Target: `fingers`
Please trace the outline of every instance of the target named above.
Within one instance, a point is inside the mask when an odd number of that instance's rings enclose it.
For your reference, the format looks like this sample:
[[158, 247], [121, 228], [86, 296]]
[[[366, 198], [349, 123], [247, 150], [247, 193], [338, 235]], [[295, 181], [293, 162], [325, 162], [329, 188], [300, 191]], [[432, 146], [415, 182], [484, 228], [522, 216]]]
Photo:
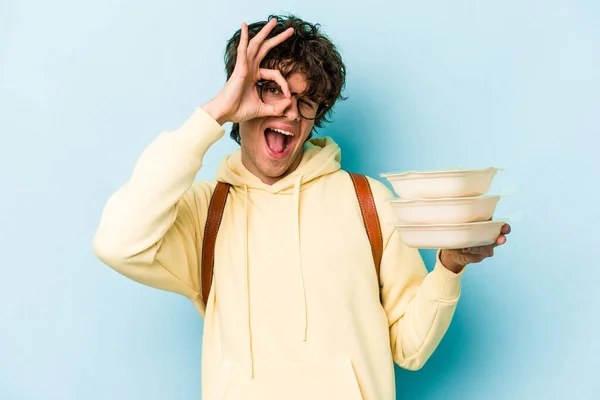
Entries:
[[288, 83], [279, 70], [261, 69], [259, 71], [261, 79], [264, 79], [276, 82], [280, 87], [286, 97], [290, 98], [291, 94]]
[[253, 60], [258, 66], [262, 60], [271, 49], [285, 41], [293, 34], [294, 30], [293, 28], [289, 28], [275, 36], [267, 40], [266, 39], [277, 23], [277, 19], [273, 18], [250, 40], [247, 53], [249, 58]]
[[500, 246], [498, 245], [502, 245], [506, 243], [506, 238], [502, 233], [497, 239], [495, 245]]
[[293, 34], [294, 30], [293, 28], [288, 28], [287, 30], [281, 33], [276, 36], [269, 39], [260, 45], [258, 52], [255, 59], [256, 63], [259, 64], [264, 58], [271, 49], [282, 43], [286, 40]]
[[511, 228], [509, 224], [504, 224], [502, 228], [501, 227], [501, 232], [497, 239], [493, 244], [460, 249], [455, 250], [459, 253], [466, 263], [476, 263], [480, 262], [484, 259], [493, 256], [495, 247], [505, 244], [507, 239], [505, 235], [509, 234], [511, 232]]
[[291, 101], [290, 99], [285, 99], [277, 104], [269, 104], [261, 103], [262, 105], [261, 109], [258, 114], [257, 117], [275, 116], [279, 117], [284, 115], [286, 109], [289, 105]]
[[241, 54], [245, 58], [248, 46], [248, 27], [246, 23], [243, 23], [241, 29], [241, 33], [240, 42], [238, 46], [238, 62]]
[[478, 263], [484, 260], [488, 256], [478, 254], [474, 254], [467, 251], [467, 249], [459, 249], [455, 250], [450, 250], [455, 253], [454, 257], [457, 263], [464, 265], [474, 263]]
[[278, 117], [283, 115], [286, 107], [286, 105], [274, 105], [264, 104], [262, 109], [261, 110], [258, 115], [260, 117], [276, 116]]
[[[240, 40], [237, 53], [236, 66], [245, 66], [253, 71], [258, 68], [263, 59], [271, 49], [285, 41], [292, 35], [295, 30], [291, 27], [277, 35], [267, 40], [266, 39], [269, 34], [277, 24], [277, 19], [273, 18], [250, 40], [248, 40], [249, 34], [248, 27], [244, 22], [242, 25]], [[276, 80], [283, 90], [286, 96], [290, 96], [287, 84]]]
[[277, 19], [273, 18], [250, 40], [248, 50], [248, 54], [253, 58], [258, 51], [262, 43], [268, 35], [277, 24]]
[[489, 245], [485, 246], [481, 246], [464, 249], [461, 251], [467, 256], [471, 256], [476, 255], [474, 256], [492, 257], [494, 254], [494, 249], [495, 245]]
[[248, 36], [248, 26], [243, 22], [241, 29], [241, 33], [240, 42], [237, 49], [236, 68], [243, 69], [242, 73], [245, 75], [247, 68], [247, 58]]

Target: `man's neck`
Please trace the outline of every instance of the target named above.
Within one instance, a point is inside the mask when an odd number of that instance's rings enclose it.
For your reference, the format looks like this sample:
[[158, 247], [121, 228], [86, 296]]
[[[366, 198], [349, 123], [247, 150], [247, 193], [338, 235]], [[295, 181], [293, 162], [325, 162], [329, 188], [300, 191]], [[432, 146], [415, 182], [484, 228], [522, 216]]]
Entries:
[[243, 166], [252, 174], [261, 180], [265, 184], [271, 186], [275, 184], [287, 176], [293, 173], [297, 169], [301, 162], [303, 155], [304, 151], [301, 150], [294, 161], [286, 171], [282, 174], [278, 176], [269, 176], [260, 172], [259, 168], [252, 162], [246, 159], [243, 153], [241, 158]]

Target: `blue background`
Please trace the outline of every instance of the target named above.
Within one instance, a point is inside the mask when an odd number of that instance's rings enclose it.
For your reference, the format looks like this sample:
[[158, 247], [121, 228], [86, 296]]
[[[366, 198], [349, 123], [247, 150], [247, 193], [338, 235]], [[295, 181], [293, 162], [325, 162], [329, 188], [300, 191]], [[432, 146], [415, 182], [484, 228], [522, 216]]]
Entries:
[[[107, 197], [126, 181], [141, 151], [163, 130], [177, 128], [196, 108], [217, 93], [224, 81], [222, 57], [225, 42], [241, 23], [265, 18], [270, 13], [291, 12], [321, 25], [339, 46], [348, 67], [347, 101], [338, 105], [333, 124], [321, 131], [341, 143], [344, 167], [375, 176], [385, 171], [415, 169], [502, 167], [491, 191], [508, 194], [498, 205], [498, 216], [512, 217], [513, 232], [494, 258], [470, 267], [463, 281], [463, 297], [449, 332], [427, 365], [420, 372], [397, 371], [398, 399], [600, 399], [600, 366], [597, 245], [600, 123], [600, 3], [593, 1], [369, 1], [350, 4], [346, 1], [148, 1], [3, 0], [0, 4], [0, 269], [0, 399], [199, 399], [202, 322], [187, 299], [130, 282], [99, 262], [91, 252], [91, 240]], [[210, 149], [198, 179], [212, 178], [219, 159], [237, 146], [226, 137]], [[432, 252], [424, 252], [428, 265], [432, 266]]]

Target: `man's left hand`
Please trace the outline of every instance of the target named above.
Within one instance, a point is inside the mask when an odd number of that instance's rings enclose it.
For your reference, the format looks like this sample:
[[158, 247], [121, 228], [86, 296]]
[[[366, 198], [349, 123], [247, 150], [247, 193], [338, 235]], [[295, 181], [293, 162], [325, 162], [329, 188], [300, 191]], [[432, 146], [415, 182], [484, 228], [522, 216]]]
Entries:
[[440, 259], [443, 265], [452, 272], [459, 273], [467, 265], [471, 263], [478, 263], [485, 259], [494, 255], [494, 248], [506, 243], [506, 235], [510, 234], [511, 228], [509, 224], [504, 224], [501, 230], [501, 232], [495, 243], [489, 245], [474, 247], [463, 249], [443, 249], [440, 255]]

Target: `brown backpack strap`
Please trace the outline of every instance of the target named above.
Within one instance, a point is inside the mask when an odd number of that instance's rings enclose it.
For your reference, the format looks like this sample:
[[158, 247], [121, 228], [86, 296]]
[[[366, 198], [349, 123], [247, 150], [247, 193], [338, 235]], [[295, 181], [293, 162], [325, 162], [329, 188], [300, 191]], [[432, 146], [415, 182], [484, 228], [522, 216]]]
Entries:
[[378, 281], [380, 282], [380, 267], [383, 251], [383, 240], [377, 211], [369, 182], [365, 175], [349, 172], [353, 182], [359, 203], [364, 222], [371, 246], [372, 253], [373, 257]]
[[214, 264], [214, 257], [216, 240], [223, 214], [230, 186], [228, 183], [218, 182], [212, 196], [208, 209], [207, 219], [204, 232], [203, 241], [201, 263], [200, 267], [201, 271], [202, 299], [206, 307], [212, 283]]

